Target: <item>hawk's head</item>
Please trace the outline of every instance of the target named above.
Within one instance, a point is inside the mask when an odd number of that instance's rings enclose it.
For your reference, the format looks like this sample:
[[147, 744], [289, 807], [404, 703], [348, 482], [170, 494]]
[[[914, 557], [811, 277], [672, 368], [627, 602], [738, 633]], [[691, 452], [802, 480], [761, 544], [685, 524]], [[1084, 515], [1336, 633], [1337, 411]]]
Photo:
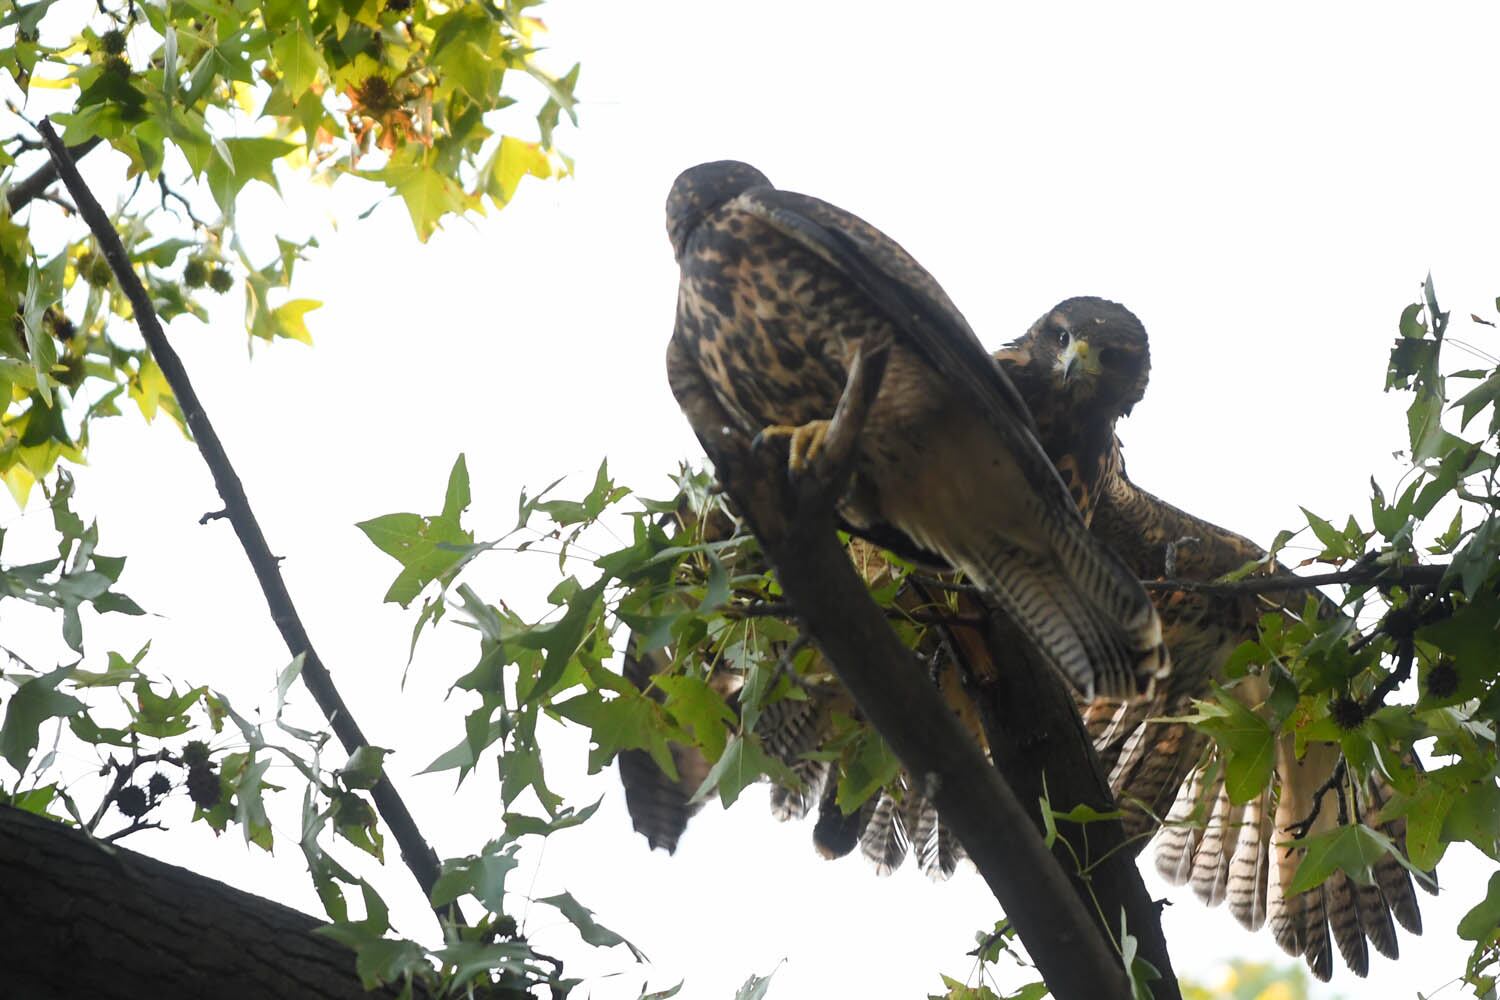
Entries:
[[1095, 297], [1075, 297], [1059, 303], [1039, 319], [1016, 345], [1029, 348], [1030, 363], [1046, 371], [1052, 386], [1075, 406], [1087, 404], [1102, 407], [1113, 417], [1127, 415], [1144, 394], [1149, 377], [1150, 359], [1146, 330], [1134, 314], [1117, 303]]
[[680, 260], [689, 237], [701, 222], [713, 211], [751, 188], [771, 186], [768, 179], [754, 167], [739, 161], [725, 160], [700, 164], [683, 171], [674, 182], [666, 203], [666, 223], [675, 258]]

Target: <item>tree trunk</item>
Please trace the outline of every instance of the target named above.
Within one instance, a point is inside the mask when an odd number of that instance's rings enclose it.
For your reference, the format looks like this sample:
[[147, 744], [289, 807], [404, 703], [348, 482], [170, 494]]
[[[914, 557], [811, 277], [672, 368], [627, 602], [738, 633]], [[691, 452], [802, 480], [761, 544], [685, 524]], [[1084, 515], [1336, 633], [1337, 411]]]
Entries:
[[141, 998], [164, 1000], [317, 998], [323, 1000], [397, 995], [393, 989], [366, 994], [355, 971], [354, 952], [312, 931], [323, 923], [300, 912], [137, 853], [97, 841], [63, 824], [9, 807], [0, 807], [0, 995], [17, 1000]]

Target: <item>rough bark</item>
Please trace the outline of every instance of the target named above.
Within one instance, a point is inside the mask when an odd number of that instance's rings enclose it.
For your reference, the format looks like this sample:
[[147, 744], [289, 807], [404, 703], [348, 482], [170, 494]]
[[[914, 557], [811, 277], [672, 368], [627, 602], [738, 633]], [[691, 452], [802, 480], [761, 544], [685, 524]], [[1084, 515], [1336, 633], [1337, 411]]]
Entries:
[[[1116, 805], [1070, 692], [1059, 675], [1042, 664], [1012, 623], [1002, 615], [991, 612], [987, 629], [982, 635], [988, 663], [1000, 667], [987, 676], [978, 676], [971, 694], [977, 703], [995, 764], [1040, 831], [1044, 827], [1039, 803], [1045, 794], [1054, 810], [1064, 812], [1082, 804], [1101, 812], [1112, 812]], [[1080, 897], [1094, 902], [1090, 910], [1099, 928], [1118, 944], [1122, 913], [1127, 931], [1138, 940], [1139, 954], [1164, 975], [1161, 981], [1152, 984], [1156, 1000], [1181, 1000], [1160, 922], [1160, 904], [1152, 899], [1141, 878], [1135, 859], [1146, 840], [1127, 844], [1121, 822], [1114, 820], [1075, 824], [1059, 820], [1053, 852]]]
[[366, 994], [355, 971], [354, 952], [312, 931], [322, 922], [300, 912], [118, 846], [105, 845], [63, 824], [8, 807], [0, 807], [0, 951], [4, 958], [0, 995], [18, 1000], [66, 1000], [85, 996], [95, 1000], [202, 1000], [262, 1000], [266, 998], [333, 1000], [397, 995], [393, 989]]

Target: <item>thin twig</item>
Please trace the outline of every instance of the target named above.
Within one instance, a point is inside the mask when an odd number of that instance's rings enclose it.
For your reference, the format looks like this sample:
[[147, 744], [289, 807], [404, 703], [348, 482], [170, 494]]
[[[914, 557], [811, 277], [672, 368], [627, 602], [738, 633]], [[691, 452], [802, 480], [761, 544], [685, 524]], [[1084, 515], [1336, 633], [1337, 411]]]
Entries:
[[98, 839], [108, 843], [114, 843], [130, 834], [150, 829], [167, 829], [162, 823], [155, 821], [147, 821], [137, 818], [130, 825]]
[[979, 597], [986, 597], [985, 593], [981, 588], [947, 578], [918, 572], [908, 572], [906, 579], [947, 591]]
[[1322, 586], [1341, 583], [1372, 584], [1382, 588], [1424, 585], [1429, 586], [1439, 583], [1447, 569], [1445, 564], [1430, 564], [1391, 568], [1368, 564], [1351, 569], [1307, 576], [1289, 575], [1250, 578], [1227, 582], [1209, 582], [1179, 579], [1143, 580], [1142, 585], [1146, 590], [1196, 592], [1215, 594], [1254, 594], [1316, 589]]
[[32, 200], [48, 202], [56, 205], [62, 208], [66, 213], [76, 215], [78, 210], [71, 202], [61, 196], [48, 191], [44, 191], [37, 194]]
[[193, 213], [190, 202], [181, 194], [168, 186], [164, 172], [158, 175], [158, 185], [161, 196], [161, 204], [164, 209], [171, 211], [167, 204], [169, 198], [179, 202], [188, 219], [197, 227], [201, 229], [208, 229], [207, 225]]
[[[110, 220], [81, 178], [70, 154], [46, 120], [38, 126], [59, 176], [69, 190], [131, 305], [141, 332], [180, 407], [186, 423], [209, 469], [231, 522], [259, 582], [273, 620], [292, 654], [305, 657], [301, 677], [348, 754], [369, 744], [343, 700], [309, 638], [233, 466], [177, 354], [166, 338], [147, 292], [132, 268], [124, 247]], [[439, 874], [438, 857], [422, 836], [409, 809], [383, 772], [372, 790], [372, 798], [400, 848], [403, 859], [425, 893], [430, 894]], [[438, 915], [462, 919], [456, 907], [437, 909]]]
[[1323, 784], [1314, 792], [1312, 808], [1306, 817], [1290, 826], [1288, 830], [1297, 839], [1304, 838], [1321, 812], [1323, 801], [1327, 793], [1337, 788], [1344, 779], [1347, 767], [1346, 761], [1341, 755], [1335, 770]]
[[[895, 608], [881, 608], [882, 612], [891, 620], [914, 622], [918, 624], [975, 628], [984, 628], [984, 621], [980, 616], [952, 614]], [[796, 608], [789, 602], [763, 602], [743, 605], [728, 605], [719, 610], [728, 618], [776, 618], [789, 619], [799, 617]]]

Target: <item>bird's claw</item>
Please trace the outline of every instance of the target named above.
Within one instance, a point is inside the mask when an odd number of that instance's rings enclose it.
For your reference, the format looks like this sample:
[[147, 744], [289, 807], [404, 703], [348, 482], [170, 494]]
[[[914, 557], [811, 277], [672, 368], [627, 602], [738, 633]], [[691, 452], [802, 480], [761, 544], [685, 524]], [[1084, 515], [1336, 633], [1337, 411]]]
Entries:
[[787, 466], [790, 477], [797, 479], [816, 467], [822, 454], [831, 422], [827, 420], [814, 420], [801, 425], [770, 425], [761, 430], [751, 442], [752, 451], [758, 451], [772, 439], [783, 438], [788, 439], [788, 453]]

